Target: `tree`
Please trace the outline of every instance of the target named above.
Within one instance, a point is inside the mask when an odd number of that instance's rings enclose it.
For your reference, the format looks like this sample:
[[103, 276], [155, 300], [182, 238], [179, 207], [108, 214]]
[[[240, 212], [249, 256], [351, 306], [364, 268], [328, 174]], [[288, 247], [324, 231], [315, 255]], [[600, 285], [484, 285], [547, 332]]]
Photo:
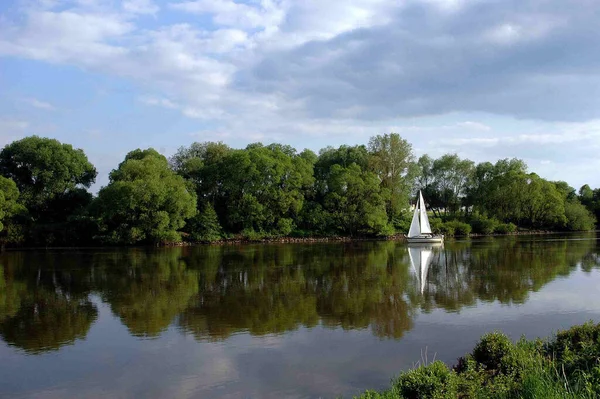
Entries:
[[70, 144], [63, 144], [54, 139], [32, 136], [14, 142], [6, 146], [0, 153], [0, 174], [14, 181], [20, 193], [20, 200], [29, 210], [35, 219], [43, 217], [48, 202], [56, 197], [78, 188], [89, 188], [94, 181], [97, 174], [96, 170], [81, 149], [74, 149]]
[[196, 213], [196, 200], [194, 194], [188, 190], [184, 179], [176, 174], [170, 169], [166, 158], [153, 149], [143, 150], [138, 149], [129, 153], [119, 167], [110, 173], [110, 183], [101, 189], [97, 198], [95, 211], [100, 220], [101, 238], [107, 242], [128, 244], [145, 243], [157, 243], [165, 241], [177, 241], [181, 238], [178, 232], [185, 224], [185, 220]]
[[375, 235], [387, 235], [393, 232], [388, 223], [384, 197], [382, 196], [378, 178], [374, 173], [362, 170], [356, 163], [346, 167], [336, 164], [331, 167], [327, 184], [327, 191], [324, 197], [324, 209], [329, 213], [331, 221], [337, 230], [342, 233], [352, 235], [360, 234]]
[[251, 144], [245, 150], [232, 151], [222, 162], [222, 196], [220, 200], [224, 206], [222, 217], [230, 231], [239, 232], [244, 230], [249, 233], [256, 232], [267, 235], [276, 236], [290, 234], [304, 203], [304, 193], [313, 183], [313, 170], [309, 160], [297, 154], [293, 148], [276, 144], [265, 146], [258, 144]]
[[567, 221], [565, 226], [567, 230], [574, 231], [588, 231], [594, 228], [596, 220], [593, 214], [578, 200], [574, 199], [575, 200], [569, 200], [565, 202], [565, 214]]
[[395, 133], [388, 134], [371, 137], [368, 147], [370, 156], [369, 159], [369, 170], [375, 173], [379, 179], [385, 196], [387, 213], [390, 220], [400, 215], [401, 211], [408, 208], [408, 204], [414, 178], [416, 171], [412, 149], [410, 143]]
[[466, 159], [461, 159], [455, 154], [447, 154], [433, 161], [429, 156], [425, 155], [418, 160], [417, 165], [420, 176], [417, 180], [417, 188], [423, 190], [425, 198], [431, 210], [439, 217], [443, 210], [443, 216], [454, 215], [459, 211], [466, 208], [469, 204], [468, 197], [470, 187], [475, 170], [474, 162]]
[[189, 234], [190, 238], [194, 241], [207, 242], [219, 241], [223, 235], [223, 231], [216, 213], [212, 204], [206, 203], [203, 209], [187, 222], [185, 229]]
[[14, 181], [10, 179], [0, 176], [0, 231], [4, 229], [4, 221], [18, 212], [22, 211], [22, 207], [17, 202], [19, 195], [19, 191]]

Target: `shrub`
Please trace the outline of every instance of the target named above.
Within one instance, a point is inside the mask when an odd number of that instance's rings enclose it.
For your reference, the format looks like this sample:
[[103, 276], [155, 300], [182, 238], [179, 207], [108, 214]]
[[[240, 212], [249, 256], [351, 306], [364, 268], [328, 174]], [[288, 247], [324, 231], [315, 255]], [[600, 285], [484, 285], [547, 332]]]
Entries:
[[496, 226], [496, 227], [494, 231], [495, 233], [500, 234], [508, 234], [513, 233], [517, 231], [517, 227], [515, 224], [511, 223], [501, 223]]
[[447, 236], [454, 236], [455, 234], [455, 229], [453, 225], [449, 223], [442, 223], [439, 229], [439, 232]]
[[255, 230], [251, 228], [247, 228], [242, 231], [241, 234], [244, 239], [251, 241], [257, 241], [262, 239], [265, 237], [264, 233], [260, 232], [256, 232]]
[[473, 360], [480, 364], [487, 370], [501, 370], [503, 362], [511, 353], [514, 347], [514, 345], [506, 335], [498, 332], [495, 332], [484, 335], [474, 348], [472, 355]]
[[457, 387], [455, 374], [441, 361], [436, 361], [426, 366], [422, 366], [401, 375], [395, 382], [394, 387], [397, 391], [400, 397], [408, 399], [425, 399], [429, 398], [434, 399], [453, 398], [457, 398]]
[[499, 223], [496, 219], [490, 218], [483, 216], [475, 216], [471, 218], [470, 223], [472, 227], [474, 232], [480, 234], [492, 234], [495, 230]]
[[554, 340], [550, 341], [546, 346], [545, 351], [547, 356], [555, 360], [557, 369], [564, 370], [566, 375], [571, 376], [574, 383], [582, 383], [587, 386], [588, 390], [596, 395], [600, 396], [600, 324], [595, 324], [589, 322], [582, 325], [573, 327], [565, 331], [559, 332]]
[[431, 218], [429, 219], [430, 223], [430, 226], [432, 230], [432, 232], [437, 234], [442, 233], [442, 228], [443, 224], [444, 224], [440, 218]]
[[447, 226], [451, 226], [454, 230], [454, 234], [460, 236], [468, 236], [471, 232], [472, 229], [470, 225], [466, 223], [455, 220], [454, 221], [446, 222], [445, 225]]

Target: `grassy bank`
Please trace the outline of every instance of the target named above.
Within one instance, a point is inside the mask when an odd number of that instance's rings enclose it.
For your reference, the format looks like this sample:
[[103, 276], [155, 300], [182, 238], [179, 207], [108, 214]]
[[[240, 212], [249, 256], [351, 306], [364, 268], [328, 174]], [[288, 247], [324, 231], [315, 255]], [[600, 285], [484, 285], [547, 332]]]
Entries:
[[546, 341], [539, 340], [529, 341], [523, 339], [515, 343], [503, 334], [495, 332], [483, 336], [471, 353], [460, 359], [452, 369], [439, 361], [424, 365], [403, 373], [393, 381], [390, 389], [382, 392], [368, 391], [357, 398], [364, 399], [380, 399], [403, 398], [407, 399], [484, 398], [545, 398], [600, 398], [600, 325], [589, 322], [558, 333], [554, 338]]

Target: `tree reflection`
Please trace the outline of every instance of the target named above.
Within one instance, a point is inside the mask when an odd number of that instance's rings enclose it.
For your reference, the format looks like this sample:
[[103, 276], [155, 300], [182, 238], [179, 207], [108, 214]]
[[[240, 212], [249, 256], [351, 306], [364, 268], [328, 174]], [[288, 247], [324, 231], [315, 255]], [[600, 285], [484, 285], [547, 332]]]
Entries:
[[[193, 333], [197, 338], [225, 338], [237, 331], [248, 331], [253, 334], [277, 333], [295, 329], [301, 326], [312, 327], [320, 321], [327, 326], [341, 326], [347, 329], [371, 327], [376, 335], [399, 337], [412, 326], [413, 310], [403, 295], [408, 280], [406, 267], [402, 264], [404, 248], [392, 242], [374, 242], [361, 244], [253, 246], [233, 248], [191, 248], [187, 262], [198, 265], [201, 275], [201, 288], [197, 298], [180, 319], [180, 325], [183, 330]], [[207, 270], [215, 272], [210, 276], [204, 275]]]
[[10, 256], [10, 261], [5, 262], [6, 266], [0, 268], [0, 324], [0, 336], [9, 344], [35, 354], [58, 349], [65, 345], [72, 344], [75, 340], [85, 338], [98, 313], [96, 306], [89, 300], [90, 281], [85, 270], [80, 267], [81, 259], [66, 258], [57, 254], [17, 253]]
[[185, 263], [181, 258], [181, 248], [172, 248], [159, 250], [131, 250], [114, 253], [110, 253], [94, 258], [98, 268], [96, 280], [97, 287], [103, 300], [108, 303], [114, 314], [118, 316], [128, 329], [132, 335], [144, 337], [156, 337], [170, 325], [176, 316], [185, 310], [191, 297], [198, 292], [198, 277], [196, 272], [187, 269]]
[[497, 301], [503, 304], [522, 304], [529, 296], [559, 276], [567, 276], [579, 267], [586, 273], [598, 267], [600, 256], [595, 240], [571, 240], [513, 237], [504, 239], [488, 239], [446, 243], [445, 247], [434, 249], [425, 278], [412, 269], [406, 245], [394, 242], [365, 242], [326, 244], [211, 246], [160, 249], [133, 249], [80, 252], [14, 252], [0, 256], [0, 336], [8, 343], [31, 353], [55, 350], [78, 339], [84, 339], [98, 312], [94, 300], [103, 300], [134, 336], [155, 338], [172, 325], [200, 340], [220, 340], [242, 331], [255, 335], [275, 334], [318, 325], [328, 328], [370, 329], [375, 336], [397, 339], [411, 329], [417, 314], [439, 308], [449, 311], [459, 311], [480, 301]]

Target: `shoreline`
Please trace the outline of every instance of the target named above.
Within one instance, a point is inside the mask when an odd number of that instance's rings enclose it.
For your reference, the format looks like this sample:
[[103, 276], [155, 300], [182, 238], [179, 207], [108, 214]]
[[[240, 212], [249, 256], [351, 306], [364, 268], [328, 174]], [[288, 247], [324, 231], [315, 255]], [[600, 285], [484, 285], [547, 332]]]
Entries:
[[[322, 243], [341, 243], [371, 241], [395, 241], [403, 243], [407, 243], [405, 234], [399, 234], [391, 236], [377, 237], [357, 236], [353, 237], [347, 236], [313, 237], [291, 237], [265, 238], [252, 240], [239, 237], [210, 242], [206, 241], [190, 242], [185, 241], [152, 245], [109, 245], [87, 246], [78, 246], [68, 247], [64, 246], [32, 247], [7, 247], [3, 249], [4, 251], [37, 250], [67, 250], [122, 248], [157, 248], [180, 247], [205, 246], [243, 245], [248, 244], [299, 244]], [[456, 239], [494, 237], [551, 235], [554, 234], [569, 234], [578, 232], [550, 231], [539, 230], [541, 231], [520, 231], [511, 233], [499, 234], [479, 234], [475, 233], [467, 235], [460, 235], [450, 236], [445, 239], [449, 242]], [[579, 231], [578, 233], [587, 232], [594, 232], [599, 230], [593, 230], [589, 231]]]

